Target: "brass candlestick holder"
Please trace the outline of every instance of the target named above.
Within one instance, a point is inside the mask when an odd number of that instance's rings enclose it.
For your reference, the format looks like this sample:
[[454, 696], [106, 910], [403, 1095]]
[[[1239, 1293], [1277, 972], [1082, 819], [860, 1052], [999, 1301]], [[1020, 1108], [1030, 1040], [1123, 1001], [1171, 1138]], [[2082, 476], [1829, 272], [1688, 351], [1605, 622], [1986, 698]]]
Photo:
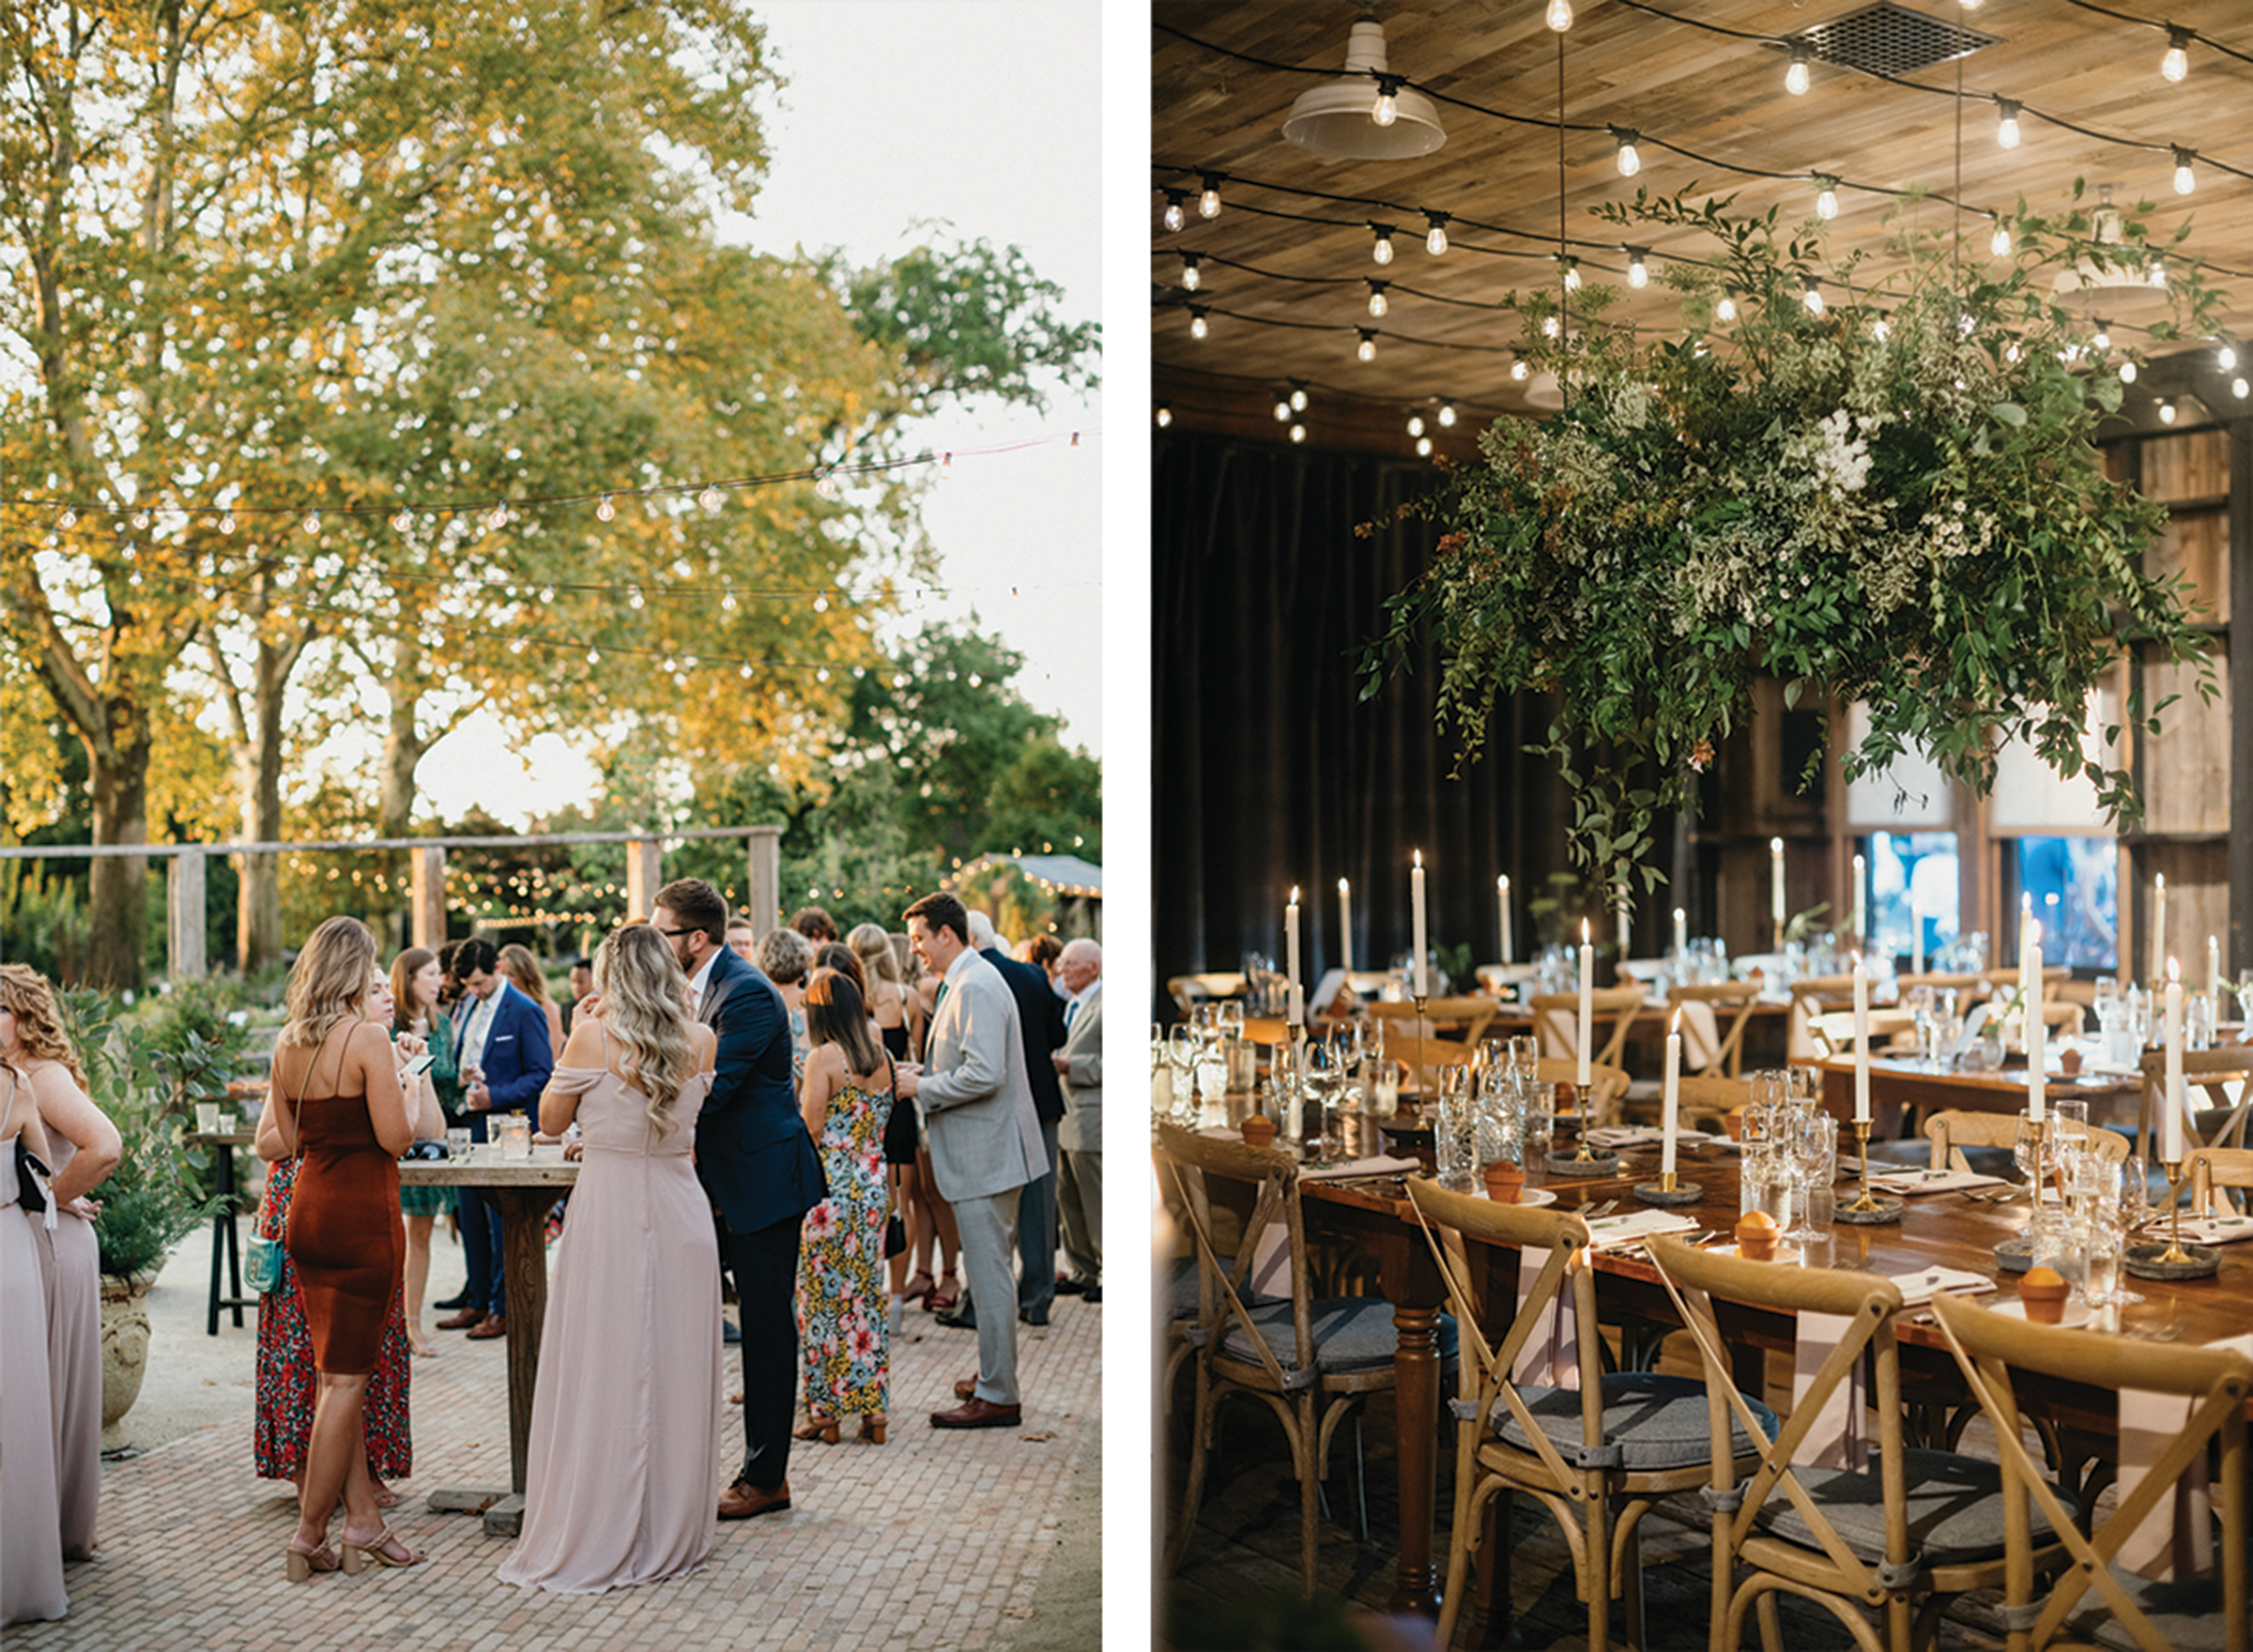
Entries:
[[2184, 1165], [2180, 1157], [2160, 1161], [2169, 1194], [2169, 1240], [2164, 1247], [2155, 1242], [2125, 1247], [2123, 1252], [2123, 1269], [2135, 1277], [2157, 1280], [2185, 1280], [2215, 1276], [2219, 1267], [2219, 1253], [2216, 1247], [2196, 1244], [2184, 1245], [2181, 1238], [2181, 1173]]
[[1857, 1145], [1862, 1188], [1860, 1199], [1835, 1210], [1835, 1219], [1853, 1225], [1878, 1225], [1900, 1220], [1905, 1205], [1898, 1198], [1876, 1196], [1871, 1189], [1869, 1150], [1872, 1123], [1867, 1120], [1855, 1120], [1852, 1124]]
[[[1558, 1098], [1572, 1102], [1580, 1134], [1580, 1145], [1577, 1154], [1550, 1153], [1545, 1164], [1551, 1174], [1584, 1177], [1608, 1176], [1617, 1170], [1619, 1161], [1617, 1153], [1598, 1154], [1591, 1149], [1589, 1131], [1591, 1126], [1586, 1102], [1575, 1085], [1559, 1083], [1556, 1088]], [[1552, 1117], [1562, 1116], [1559, 1109]]]
[[1416, 1049], [1415, 1071], [1419, 1103], [1433, 1100], [1423, 1094], [1423, 1083], [1424, 1025], [1429, 995], [1418, 992], [1412, 996], [1415, 1022], [1415, 1038]]

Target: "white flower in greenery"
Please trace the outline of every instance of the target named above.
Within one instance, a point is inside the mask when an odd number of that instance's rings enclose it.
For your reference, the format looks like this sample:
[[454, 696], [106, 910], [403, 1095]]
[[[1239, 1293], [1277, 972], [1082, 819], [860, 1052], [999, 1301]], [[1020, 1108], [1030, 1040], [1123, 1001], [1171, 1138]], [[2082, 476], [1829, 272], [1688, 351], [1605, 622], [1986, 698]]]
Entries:
[[[1860, 491], [1866, 482], [1872, 462], [1865, 436], [1851, 435], [1856, 421], [1844, 407], [1816, 422], [1822, 443], [1813, 457], [1817, 479], [1831, 488], [1834, 497]], [[1862, 427], [1866, 434], [1870, 421], [1862, 420]]]

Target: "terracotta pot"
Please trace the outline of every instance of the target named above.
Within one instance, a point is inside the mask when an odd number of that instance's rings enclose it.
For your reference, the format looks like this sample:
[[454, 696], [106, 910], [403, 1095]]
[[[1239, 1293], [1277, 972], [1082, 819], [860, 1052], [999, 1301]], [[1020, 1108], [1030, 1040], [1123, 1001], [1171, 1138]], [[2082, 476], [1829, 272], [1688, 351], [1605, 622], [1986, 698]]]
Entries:
[[1518, 1164], [1508, 1161], [1497, 1161], [1484, 1167], [1483, 1175], [1488, 1197], [1494, 1202], [1518, 1203], [1525, 1182], [1525, 1170]]
[[1249, 1146], [1263, 1148], [1271, 1147], [1278, 1132], [1275, 1121], [1262, 1113], [1256, 1112], [1246, 1116], [1240, 1127], [1243, 1140]]
[[2068, 1048], [2061, 1055], [2061, 1070], [2063, 1075], [2069, 1077], [2077, 1076], [2082, 1069], [2083, 1058], [2081, 1051], [2077, 1048]]
[[1736, 1226], [1735, 1232], [1740, 1255], [1748, 1260], [1762, 1261], [1772, 1260], [1779, 1238], [1779, 1231], [1772, 1218], [1755, 1221], [1755, 1216], [1762, 1216], [1765, 1213], [1750, 1212]]
[[2071, 1291], [2070, 1283], [2053, 1271], [2045, 1268], [2033, 1270], [2021, 1277], [2018, 1292], [2029, 1323], [2056, 1325], [2061, 1323], [2066, 1302]]
[[105, 1450], [121, 1448], [128, 1444], [120, 1422], [135, 1401], [143, 1384], [150, 1336], [146, 1299], [156, 1279], [154, 1274], [126, 1277], [105, 1275], [100, 1277], [100, 1347], [102, 1362], [102, 1446]]
[[1728, 1140], [1734, 1142], [1742, 1142], [1744, 1124], [1743, 1108], [1729, 1110], [1724, 1119], [1724, 1127]]

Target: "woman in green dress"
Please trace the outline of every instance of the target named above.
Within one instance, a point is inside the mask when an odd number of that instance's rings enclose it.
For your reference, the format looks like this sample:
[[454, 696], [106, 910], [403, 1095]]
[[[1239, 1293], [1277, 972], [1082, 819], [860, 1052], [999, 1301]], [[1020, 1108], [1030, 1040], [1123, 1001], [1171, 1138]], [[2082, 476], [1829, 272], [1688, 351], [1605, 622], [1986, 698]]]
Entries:
[[[401, 953], [392, 965], [393, 1038], [406, 1034], [421, 1038], [434, 1062], [407, 1098], [416, 1117], [417, 1139], [442, 1139], [447, 1116], [459, 1109], [461, 1098], [449, 1020], [438, 1004], [443, 976], [436, 953], [418, 946]], [[402, 1186], [400, 1195], [406, 1228], [405, 1313], [409, 1347], [417, 1355], [431, 1356], [437, 1353], [421, 1322], [422, 1300], [430, 1266], [432, 1236], [437, 1217], [452, 1208], [452, 1190], [441, 1186]]]

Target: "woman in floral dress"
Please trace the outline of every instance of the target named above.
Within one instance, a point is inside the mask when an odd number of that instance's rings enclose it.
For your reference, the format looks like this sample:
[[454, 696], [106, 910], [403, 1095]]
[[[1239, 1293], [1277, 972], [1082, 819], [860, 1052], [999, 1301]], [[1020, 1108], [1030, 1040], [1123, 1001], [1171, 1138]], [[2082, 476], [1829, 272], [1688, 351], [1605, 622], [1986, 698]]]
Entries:
[[848, 976], [824, 971], [805, 988], [804, 999], [810, 1047], [800, 1091], [803, 1114], [822, 1157], [830, 1195], [805, 1217], [798, 1303], [807, 1418], [794, 1437], [837, 1442], [840, 1417], [858, 1415], [862, 1438], [881, 1445], [884, 1439], [888, 1380], [883, 1245], [889, 1201], [882, 1144], [893, 1103], [892, 1061], [878, 1040], [860, 994]]

